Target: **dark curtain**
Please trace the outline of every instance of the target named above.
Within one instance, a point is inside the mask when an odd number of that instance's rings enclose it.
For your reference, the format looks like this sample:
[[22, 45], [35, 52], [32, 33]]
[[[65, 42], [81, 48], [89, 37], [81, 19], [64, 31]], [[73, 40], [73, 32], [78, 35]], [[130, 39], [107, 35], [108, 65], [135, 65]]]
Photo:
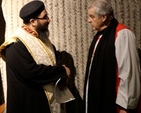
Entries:
[[[2, 0], [0, 0], [0, 45], [3, 43], [5, 38], [4, 39], [5, 35], [5, 26], [6, 26], [3, 14], [2, 9], [2, 5], [1, 7], [2, 3]], [[2, 83], [1, 72], [1, 68], [0, 70], [0, 104], [1, 106], [4, 102], [4, 96]]]
[[[140, 98], [137, 109], [137, 113], [141, 113], [141, 95]], [[141, 65], [141, 50], [139, 49], [138, 48], [138, 52], [140, 60], [140, 67]], [[140, 80], [141, 82], [141, 77]]]

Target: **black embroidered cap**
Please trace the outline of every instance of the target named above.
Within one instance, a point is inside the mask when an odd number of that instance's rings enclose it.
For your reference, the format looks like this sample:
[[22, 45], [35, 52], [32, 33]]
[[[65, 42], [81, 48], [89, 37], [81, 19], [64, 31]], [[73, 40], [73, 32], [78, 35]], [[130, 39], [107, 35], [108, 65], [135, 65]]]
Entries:
[[22, 18], [24, 20], [29, 20], [29, 19], [37, 17], [41, 12], [42, 11], [45, 9], [44, 3], [41, 1], [34, 0], [24, 5], [21, 9], [19, 14], [20, 18]]

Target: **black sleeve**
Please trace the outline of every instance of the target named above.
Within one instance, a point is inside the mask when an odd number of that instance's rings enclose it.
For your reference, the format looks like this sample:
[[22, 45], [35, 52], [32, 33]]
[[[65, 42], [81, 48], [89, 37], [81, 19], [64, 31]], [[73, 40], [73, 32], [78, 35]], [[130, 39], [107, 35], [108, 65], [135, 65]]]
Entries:
[[19, 42], [12, 44], [8, 47], [7, 48], [5, 53], [6, 57], [6, 65], [10, 66], [9, 67], [14, 73], [17, 77], [23, 81], [31, 84], [42, 85], [54, 82], [60, 78], [65, 78], [67, 77], [66, 72], [64, 67], [60, 65], [54, 66], [48, 65], [50, 66], [46, 66], [42, 64], [41, 65], [37, 65], [35, 61], [33, 59], [31, 55], [21, 41], [17, 41]]

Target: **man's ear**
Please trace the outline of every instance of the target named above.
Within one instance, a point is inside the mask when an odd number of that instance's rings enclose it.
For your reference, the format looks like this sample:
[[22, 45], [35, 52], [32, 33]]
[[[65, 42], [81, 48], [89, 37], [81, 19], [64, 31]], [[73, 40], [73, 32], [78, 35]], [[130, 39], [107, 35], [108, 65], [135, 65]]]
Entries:
[[35, 27], [37, 22], [36, 23], [35, 19], [30, 19], [30, 22], [33, 27]]
[[103, 15], [102, 18], [103, 18], [103, 22], [105, 22], [107, 19], [107, 15]]

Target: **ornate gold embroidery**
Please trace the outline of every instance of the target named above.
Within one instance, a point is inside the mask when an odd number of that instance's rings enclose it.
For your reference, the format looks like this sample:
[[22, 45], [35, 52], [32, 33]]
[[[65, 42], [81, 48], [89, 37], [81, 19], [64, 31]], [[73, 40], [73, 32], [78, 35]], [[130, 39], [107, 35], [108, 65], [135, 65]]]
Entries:
[[22, 28], [29, 33], [36, 37], [38, 37], [38, 33], [37, 32], [32, 30], [24, 25], [22, 25]]

